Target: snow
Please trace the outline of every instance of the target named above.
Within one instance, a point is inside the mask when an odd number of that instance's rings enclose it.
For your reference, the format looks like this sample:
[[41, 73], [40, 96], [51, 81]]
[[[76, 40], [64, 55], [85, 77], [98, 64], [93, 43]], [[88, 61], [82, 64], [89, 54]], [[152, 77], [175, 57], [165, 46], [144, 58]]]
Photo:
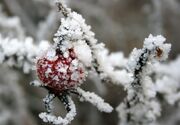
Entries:
[[157, 90], [155, 85], [150, 77], [146, 76], [147, 77], [144, 77], [142, 85], [143, 87], [143, 92], [145, 97], [150, 98], [155, 98], [156, 96]]
[[[156, 72], [159, 74], [164, 74], [168, 75], [168, 76], [173, 78], [178, 81], [180, 81], [180, 72], [179, 68], [180, 62], [180, 57], [179, 55], [176, 59], [166, 64], [165, 62], [165, 64], [159, 63], [156, 64], [154, 68], [155, 69], [155, 73]], [[169, 70], [170, 69], [172, 70]]]
[[[121, 52], [114, 53], [110, 54], [103, 43], [98, 43], [96, 39], [95, 38], [95, 34], [91, 31], [91, 27], [90, 26], [86, 24], [85, 19], [79, 14], [75, 12], [68, 12], [68, 14], [64, 16], [66, 17], [61, 19], [61, 25], [60, 25], [58, 30], [55, 35], [54, 41], [56, 45], [57, 45], [61, 44], [61, 48], [60, 46], [61, 51], [66, 52], [66, 49], [70, 43], [73, 47], [75, 51], [77, 58], [87, 67], [92, 69], [94, 68], [98, 74], [102, 80], [108, 79], [117, 84], [124, 84], [126, 83], [131, 81], [131, 75], [124, 71], [119, 71], [121, 70], [115, 71], [115, 67], [124, 68], [125, 64], [126, 64], [127, 60]], [[68, 9], [63, 4], [62, 7], [64, 7], [64, 10]], [[121, 74], [123, 79], [121, 79], [120, 80]], [[127, 78], [127, 82], [126, 82], [125, 78]]]
[[162, 94], [164, 94], [166, 100], [170, 105], [174, 105], [176, 102], [180, 100], [180, 92], [177, 90], [180, 88], [179, 81], [176, 80], [170, 77], [166, 76], [162, 77], [164, 78], [158, 79], [157, 78], [156, 85], [157, 91]]
[[73, 72], [71, 76], [71, 79], [75, 81], [77, 81], [79, 78], [79, 74], [80, 76], [79, 72]]
[[69, 56], [69, 52], [67, 51], [65, 52], [64, 52], [63, 56], [64, 58], [68, 58]]
[[56, 34], [55, 33], [56, 38], [58, 36], [64, 36], [65, 39], [68, 40], [72, 41], [82, 39], [83, 33], [82, 29], [81, 28], [81, 23], [85, 23], [82, 21], [82, 17], [78, 14], [75, 12], [71, 12], [68, 16], [68, 17], [64, 19], [63, 17], [61, 20], [61, 24]]
[[51, 114], [49, 114], [45, 112], [39, 114], [39, 116], [43, 121], [47, 123], [47, 122], [50, 123], [57, 125], [66, 125], [70, 123], [74, 118], [76, 115], [76, 108], [74, 103], [70, 97], [68, 95], [68, 100], [69, 104], [67, 105], [69, 105], [71, 110], [66, 114], [65, 118], [63, 118], [60, 116], [58, 116], [58, 117]]
[[[3, 63], [9, 66], [15, 66], [23, 69], [24, 73], [28, 73], [31, 71], [35, 57], [39, 58], [40, 57], [45, 56], [48, 60], [53, 61], [57, 59], [56, 52], [58, 49], [63, 53], [63, 57], [67, 59], [70, 55], [69, 49], [74, 49], [77, 59], [69, 60], [71, 63], [69, 67], [61, 63], [60, 62], [56, 68], [58, 72], [63, 73], [62, 78], [65, 80], [59, 84], [67, 85], [68, 83], [66, 80], [70, 79], [81, 83], [84, 79], [80, 81], [77, 80], [81, 74], [76, 70], [78, 66], [82, 67], [86, 66], [86, 70], [91, 69], [96, 72], [100, 79], [106, 81], [123, 86], [127, 92], [127, 96], [123, 102], [117, 108], [118, 113], [121, 120], [120, 124], [125, 125], [129, 124], [129, 125], [141, 122], [143, 124], [149, 125], [155, 123], [155, 121], [161, 114], [161, 106], [156, 93], [160, 93], [169, 104], [172, 105], [176, 104], [180, 99], [180, 87], [179, 83], [180, 79], [180, 71], [178, 68], [180, 64], [180, 60], [179, 56], [174, 62], [167, 64], [158, 63], [156, 62], [166, 60], [171, 49], [171, 45], [164, 42], [167, 40], [161, 35], [154, 36], [150, 35], [144, 41], [143, 49], [134, 48], [128, 60], [121, 52], [109, 53], [109, 51], [104, 44], [96, 40], [95, 35], [91, 30], [90, 26], [86, 24], [85, 19], [79, 14], [70, 10], [62, 0], [57, 0], [54, 2], [58, 3], [61, 2], [62, 12], [66, 18], [61, 18], [61, 24], [58, 30], [54, 36], [54, 43], [50, 49], [50, 44], [46, 41], [41, 41], [38, 46], [34, 44], [34, 40], [30, 37], [23, 38], [24, 32], [19, 29], [20, 37], [22, 39], [17, 39], [3, 38], [0, 34], [0, 63]], [[45, 122], [49, 122], [55, 124], [67, 125], [73, 120], [76, 115], [76, 109], [74, 103], [68, 95], [69, 106], [71, 110], [66, 115], [64, 119], [60, 116], [57, 117], [51, 114], [51, 103], [55, 95], [49, 94], [44, 100], [47, 112], [42, 113], [38, 116]], [[87, 92], [76, 86], [73, 88], [80, 96], [80, 101], [86, 101], [97, 107], [101, 111], [109, 113], [114, 109], [100, 97], [94, 93]], [[6, 27], [10, 27], [11, 28], [18, 24], [20, 20], [17, 18], [12, 18], [6, 22], [4, 21], [0, 22], [2, 24], [4, 23]], [[39, 81], [33, 81], [30, 85], [41, 87], [43, 86]], [[52, 71], [49, 64], [45, 74], [47, 78]], [[59, 83], [59, 79], [58, 74], [49, 76]], [[66, 75], [67, 69], [73, 72], [70, 76]], [[132, 117], [128, 122], [127, 120], [128, 114]], [[156, 77], [152, 78], [152, 73], [154, 73]], [[47, 67], [47, 64], [43, 65]]]
[[124, 53], [122, 52], [113, 52], [115, 53], [111, 53], [108, 58], [108, 59], [112, 66], [115, 66], [120, 68], [125, 66], [127, 62], [127, 60], [124, 56]]
[[45, 56], [48, 60], [53, 61], [57, 59], [58, 57], [56, 55], [56, 51], [53, 49], [49, 49], [47, 52], [46, 56]]
[[35, 45], [33, 42], [33, 39], [30, 37], [25, 38], [22, 42], [21, 40], [15, 38], [9, 39], [11, 38], [3, 38], [0, 34], [0, 54], [0, 63], [3, 63], [9, 66], [15, 66], [19, 68], [23, 68], [24, 73], [29, 73], [32, 69], [35, 58], [37, 55], [42, 54], [42, 50], [43, 52], [49, 48], [50, 44], [46, 41], [41, 41], [39, 45]]
[[165, 98], [165, 99], [170, 105], [174, 105], [174, 104], [179, 102], [180, 98], [179, 90], [180, 88], [180, 83], [179, 85], [180, 79], [180, 72], [179, 68], [180, 62], [180, 57], [178, 56], [176, 60], [169, 62], [171, 63], [166, 63], [162, 64], [158, 63], [154, 66], [154, 70], [157, 74], [157, 78], [155, 84], [158, 92], [162, 94]]
[[[155, 123], [156, 123], [156, 119], [161, 115], [161, 106], [156, 96], [157, 92], [163, 93], [168, 95], [165, 95], [165, 98], [171, 97], [171, 101], [169, 98], [169, 103], [174, 104], [175, 101], [179, 98], [179, 94], [173, 95], [176, 90], [177, 86], [177, 83], [165, 78], [164, 80], [160, 79], [161, 80], [155, 79], [155, 83], [151, 76], [152, 72], [156, 73], [156, 70], [154, 70], [155, 66], [156, 63], [157, 65], [157, 61], [161, 61], [167, 59], [171, 46], [170, 44], [164, 43], [165, 42], [165, 38], [164, 37], [159, 35], [155, 36], [149, 35], [149, 37], [144, 40], [144, 45], [142, 49], [133, 49], [128, 61], [127, 66], [128, 71], [133, 75], [133, 80], [129, 83], [125, 84], [124, 86], [127, 91], [127, 96], [123, 103], [120, 104], [116, 110], [118, 111], [119, 115], [119, 117], [121, 120], [119, 124], [129, 125], [133, 124], [137, 124], [140, 122], [143, 124], [149, 125]], [[126, 117], [130, 117], [129, 121]]]
[[83, 39], [82, 41], [78, 41], [74, 43], [74, 49], [76, 54], [78, 58], [85, 66], [89, 67], [93, 64], [91, 64], [92, 60], [92, 57], [91, 50], [87, 44]]
[[55, 97], [55, 95], [50, 93], [43, 99], [43, 103], [44, 102], [47, 112], [50, 113], [52, 112], [53, 105], [52, 107], [52, 101]]
[[148, 48], [146, 49], [151, 50], [158, 48], [160, 48], [162, 51], [162, 55], [159, 57], [157, 57], [161, 60], [164, 60], [168, 58], [168, 53], [169, 53], [171, 48], [171, 44], [165, 44], [163, 43], [167, 40], [162, 36], [160, 35], [154, 36], [150, 34], [148, 38], [145, 39], [144, 44], [144, 48]]
[[77, 92], [79, 93], [81, 98], [80, 99], [81, 101], [85, 101], [90, 102], [90, 103], [98, 108], [99, 111], [100, 109], [100, 111], [109, 113], [112, 112], [113, 108], [107, 103], [105, 103], [103, 99], [98, 96], [94, 93], [88, 92], [86, 92], [80, 88], [77, 88]]
[[59, 67], [58, 72], [62, 73], [66, 73], [67, 72], [67, 68], [69, 67], [65, 66], [67, 67]]

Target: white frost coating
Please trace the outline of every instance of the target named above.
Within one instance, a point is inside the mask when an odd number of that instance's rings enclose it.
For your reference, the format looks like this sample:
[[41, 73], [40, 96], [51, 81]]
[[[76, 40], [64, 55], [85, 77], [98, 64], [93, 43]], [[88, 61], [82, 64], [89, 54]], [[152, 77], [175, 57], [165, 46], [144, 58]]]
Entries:
[[168, 58], [168, 53], [169, 53], [171, 48], [171, 44], [165, 44], [163, 43], [167, 40], [162, 36], [160, 35], [156, 36], [152, 36], [151, 33], [148, 38], [145, 39], [144, 44], [144, 48], [148, 48], [146, 49], [151, 50], [158, 48], [157, 47], [163, 51], [163, 53], [159, 56], [158, 57], [159, 60], [164, 60]]
[[169, 93], [164, 97], [167, 98], [172, 98], [169, 103], [173, 103], [174, 102], [178, 99], [180, 94], [179, 93], [175, 96], [173, 96], [176, 87], [177, 87], [175, 82], [172, 88], [168, 92], [168, 88], [170, 88], [170, 84], [173, 82], [171, 80], [168, 87], [168, 83], [165, 90], [163, 83], [169, 82], [167, 81], [165, 82], [166, 78], [163, 82], [162, 78], [154, 83], [150, 75], [155, 70], [153, 70], [155, 62], [163, 60], [165, 60], [168, 56], [169, 50], [170, 52], [171, 45], [169, 44], [163, 43], [165, 42], [165, 38], [161, 36], [154, 36], [150, 35], [149, 37], [145, 39], [143, 48], [141, 49], [137, 49], [135, 48], [131, 54], [131, 55], [127, 64], [128, 71], [133, 74], [133, 81], [123, 86], [127, 89], [127, 96], [124, 102], [125, 103], [121, 103], [117, 110], [118, 111], [120, 120], [121, 120], [119, 124], [124, 125], [135, 125], [140, 123], [146, 125], [150, 125], [157, 122], [156, 121], [157, 117], [160, 116], [161, 112], [161, 107], [158, 100], [157, 95], [156, 97], [157, 92], [165, 93]]
[[85, 25], [85, 20], [83, 19], [81, 15], [80, 15], [75, 12], [70, 12], [72, 13], [69, 13], [67, 18], [62, 18], [61, 20], [61, 24], [56, 34], [54, 35], [57, 36], [65, 36], [63, 37], [67, 40], [73, 41], [76, 40], [80, 40], [84, 39], [83, 36], [83, 31], [82, 26], [85, 26], [83, 25], [87, 26]]
[[[129, 110], [127, 108], [125, 104], [123, 103], [122, 103], [115, 109], [117, 110], [119, 114], [118, 113], [120, 120], [120, 121], [119, 125], [138, 125], [138, 122], [141, 121], [142, 125], [151, 125], [156, 120], [156, 116], [159, 116], [160, 114], [161, 109], [159, 103], [158, 104], [157, 100], [150, 100], [152, 101], [143, 102], [145, 103], [140, 103], [137, 105], [133, 107]], [[132, 113], [133, 114], [132, 119], [135, 121], [128, 121], [127, 123], [127, 115], [128, 113]]]
[[[61, 24], [58, 30], [55, 35], [56, 39], [55, 37], [54, 41], [57, 46], [60, 42], [61, 43], [61, 51], [62, 49], [64, 53], [66, 48], [62, 46], [66, 42], [72, 43], [76, 54], [78, 59], [87, 67], [90, 68], [88, 67], [94, 68], [96, 72], [100, 75], [100, 78], [104, 81], [112, 80], [110, 81], [117, 84], [125, 84], [130, 82], [131, 80], [130, 74], [124, 71], [118, 70], [116, 73], [115, 68], [124, 68], [125, 64], [126, 64], [127, 60], [123, 55], [121, 52], [117, 53], [109, 54], [108, 50], [105, 47], [103, 43], [97, 43], [97, 41], [95, 38], [95, 34], [91, 31], [91, 27], [90, 26], [86, 24], [85, 19], [79, 14], [75, 12], [68, 11], [68, 12], [67, 16], [65, 13], [65, 18], [61, 18]], [[122, 78], [128, 78], [126, 82], [125, 79], [121, 79], [120, 80], [121, 76], [117, 76], [122, 74]], [[66, 9], [69, 9], [63, 5], [65, 4], [61, 5]]]
[[66, 125], [70, 123], [74, 118], [76, 115], [76, 108], [74, 103], [70, 97], [68, 96], [69, 105], [71, 110], [66, 114], [65, 118], [63, 118], [60, 116], [57, 117], [51, 114], [46, 113], [46, 112], [39, 114], [39, 117], [45, 122], [51, 123], [57, 125]]
[[49, 48], [50, 44], [46, 41], [41, 41], [39, 45], [35, 45], [32, 38], [28, 37], [23, 41], [17, 40], [19, 39], [15, 39], [3, 38], [0, 34], [0, 63], [2, 63], [6, 62], [6, 65], [11, 66], [15, 66], [19, 68], [23, 68], [24, 73], [28, 73], [32, 70], [33, 64], [34, 61], [36, 56], [42, 53], [42, 51], [44, 51]]
[[56, 55], [56, 51], [53, 49], [49, 49], [47, 52], [45, 57], [49, 60], [52, 61], [56, 60], [58, 57]]
[[180, 56], [178, 56], [175, 60], [170, 62], [171, 63], [163, 64], [157, 63], [155, 66], [154, 71], [155, 69], [155, 73], [156, 72], [160, 75], [164, 74], [167, 75], [167, 76], [172, 78], [178, 81], [180, 81], [180, 72], [179, 68], [180, 64]]
[[137, 63], [139, 58], [142, 52], [143, 54], [143, 51], [141, 50], [136, 49], [138, 48], [134, 48], [130, 55], [130, 57], [127, 63], [127, 68], [129, 71], [130, 72], [134, 72], [136, 66], [137, 67], [138, 66]]
[[158, 79], [156, 82], [156, 86], [158, 91], [162, 93], [166, 93], [169, 94], [173, 93], [177, 91], [177, 87], [178, 89], [179, 87], [180, 86], [178, 82], [172, 79], [170, 79], [166, 76], [165, 75], [162, 79]]
[[[121, 69], [125, 68], [126, 61], [127, 61], [123, 56], [121, 53], [112, 53], [110, 56], [108, 50], [106, 49], [99, 49], [97, 53], [96, 52], [96, 56], [98, 60], [99, 67], [98, 67], [101, 72], [102, 70], [103, 74], [102, 79], [107, 77], [108, 78], [114, 83], [116, 84], [120, 84], [124, 85], [131, 82], [132, 80], [132, 75], [126, 71], [125, 70], [121, 70]], [[116, 69], [116, 68], [120, 68], [120, 70]], [[118, 63], [119, 61], [119, 65]]]
[[51, 113], [53, 108], [52, 104], [52, 100], [56, 97], [54, 96], [56, 95], [49, 93], [43, 100], [44, 103], [47, 111], [49, 113]]
[[140, 56], [144, 56], [140, 58], [144, 59], [142, 61], [143, 64], [146, 60], [146, 59], [151, 60], [152, 63], [153, 61], [157, 60], [161, 61], [167, 59], [169, 53], [171, 48], [171, 44], [163, 43], [165, 42], [165, 38], [164, 37], [160, 35], [156, 36], [149, 35], [149, 37], [147, 38], [145, 38], [144, 43], [143, 49], [135, 49], [137, 48], [133, 49], [133, 50], [129, 59], [128, 63], [128, 67], [126, 68], [130, 69], [128, 70], [132, 72], [136, 69], [140, 68], [140, 65], [138, 64], [139, 58]]
[[150, 50], [154, 49], [154, 46], [161, 46], [165, 41], [166, 40], [163, 36], [159, 35], [154, 37], [154, 36], [150, 34], [148, 38], [145, 38], [144, 45], [144, 47], [148, 48]]
[[78, 42], [74, 43], [74, 49], [77, 56], [80, 61], [83, 62], [84, 65], [88, 67], [92, 65], [91, 63], [92, 61], [92, 57], [91, 50], [88, 45], [87, 45], [85, 41], [76, 41]]
[[[114, 53], [110, 54], [103, 44], [98, 44], [96, 39], [94, 37], [94, 33], [90, 31], [92, 29], [85, 22], [81, 15], [80, 15], [75, 12], [71, 12], [61, 0], [56, 0], [56, 2], [61, 2], [62, 6], [66, 8], [68, 12], [65, 16], [66, 18], [61, 20], [61, 26], [56, 34], [57, 38], [54, 39], [55, 43], [59, 45], [61, 51], [62, 50], [64, 58], [68, 58], [70, 53], [66, 50], [73, 48], [80, 61], [84, 63], [88, 68], [94, 66], [94, 69], [98, 68], [96, 69], [101, 73], [98, 74], [103, 80], [107, 78], [111, 80], [112, 83], [122, 84], [127, 91], [128, 94], [127, 99], [131, 104], [122, 103], [118, 110], [120, 115], [121, 121], [121, 125], [127, 125], [126, 116], [129, 112], [133, 118], [134, 122], [145, 124], [149, 123], [152, 125], [152, 121], [156, 120], [156, 117], [160, 115], [161, 109], [160, 105], [156, 97], [157, 92], [163, 95], [169, 104], [174, 104], [180, 100], [179, 83], [180, 79], [179, 74], [179, 64], [173, 67], [169, 65], [161, 65], [155, 69], [155, 77], [152, 81], [150, 74], [149, 67], [154, 63], [153, 61], [166, 59], [170, 50], [170, 44], [164, 44], [165, 38], [161, 36], [155, 36], [155, 37], [151, 35], [147, 38], [145, 40], [143, 49], [134, 49], [134, 50], [129, 61], [129, 72], [124, 68], [128, 60], [120, 53]], [[4, 48], [0, 46], [0, 51], [4, 51], [0, 55], [0, 59], [1, 63], [6, 61], [8, 65], [12, 66], [16, 66], [16, 63], [19, 67], [23, 67], [24, 72], [29, 72], [31, 66], [32, 60], [37, 53], [40, 53], [39, 49], [46, 50], [42, 47], [50, 44], [45, 44], [39, 45], [38, 51], [34, 46], [31, 38], [27, 38], [23, 44], [23, 45], [19, 44], [17, 39], [13, 39], [12, 43], [8, 43], [9, 46], [5, 46]], [[99, 111], [111, 112], [112, 108], [109, 104], [105, 103], [104, 100], [99, 97], [93, 93], [86, 92], [78, 88], [78, 92], [82, 95], [81, 100], [87, 101], [98, 107]], [[51, 122], [55, 124], [68, 124], [74, 117], [76, 114], [74, 105], [74, 112], [68, 113], [64, 119], [47, 113], [40, 114], [40, 117], [46, 122]], [[54, 50], [47, 52], [47, 57], [50, 61], [56, 59]], [[2, 21], [13, 27], [19, 21], [15, 19], [7, 23], [8, 22]], [[72, 80], [77, 80], [79, 74], [77, 72], [73, 72], [71, 76]], [[74, 70], [79, 63], [74, 59], [70, 68]], [[140, 83], [140, 90], [131, 86], [132, 82]], [[62, 73], [66, 73], [67, 67], [64, 67], [57, 70]], [[59, 81], [57, 75], [52, 77], [54, 80]], [[34, 85], [41, 86], [41, 83], [34, 82]], [[52, 71], [48, 68], [46, 74], [48, 74]], [[50, 102], [49, 98], [46, 99], [45, 102]], [[60, 40], [64, 42], [60, 44]], [[142, 57], [142, 61], [140, 61], [140, 57]], [[67, 84], [66, 82], [61, 84]], [[136, 95], [135, 100], [133, 100], [135, 96]], [[136, 125], [133, 122], [132, 125]], [[139, 102], [136, 103], [137, 99]], [[153, 82], [155, 78], [155, 83]], [[127, 106], [130, 105], [130, 108]], [[167, 70], [171, 69], [171, 71]]]
[[39, 55], [43, 54], [46, 50], [47, 51], [50, 46], [50, 43], [47, 41], [43, 40], [39, 43], [38, 47], [38, 51], [37, 49], [38, 53], [37, 51], [38, 55]]
[[180, 102], [180, 93], [179, 88], [180, 90], [180, 83], [179, 85], [180, 79], [180, 72], [179, 68], [180, 62], [180, 57], [177, 58], [177, 59], [167, 64], [156, 64], [154, 69], [157, 74], [156, 87], [158, 92], [162, 94], [164, 94], [163, 95], [168, 103], [172, 105], [176, 103]]
[[155, 121], [157, 118], [157, 117], [161, 115], [161, 107], [160, 103], [156, 100], [152, 100], [148, 102], [147, 103], [147, 107], [151, 108], [147, 111], [146, 117], [149, 119], [154, 121], [155, 123]]
[[[71, 9], [67, 7], [68, 1], [69, 0], [51, 0], [55, 3], [61, 3], [64, 8], [66, 8], [66, 12], [67, 10], [69, 14], [71, 10]], [[50, 3], [51, 5], [51, 2]]]
[[166, 100], [169, 104], [173, 105], [178, 101], [180, 100], [180, 91], [177, 90], [180, 88], [180, 86], [179, 82], [174, 79], [170, 78], [166, 76], [165, 75], [162, 79], [158, 79], [156, 82], [156, 87], [158, 92], [164, 95]]
[[129, 87], [129, 82], [130, 84], [133, 80], [133, 76], [132, 78], [133, 75], [130, 73], [129, 73], [125, 70], [115, 70], [110, 74], [109, 75], [114, 83], [117, 84], [123, 85], [126, 89]]
[[118, 68], [125, 67], [127, 63], [127, 60], [124, 56], [123, 52], [113, 52], [115, 53], [111, 53], [108, 58], [109, 62], [113, 65], [112, 66], [120, 67]]
[[96, 93], [86, 92], [80, 88], [77, 88], [77, 92], [79, 93], [81, 98], [80, 97], [81, 101], [86, 101], [91, 103], [99, 109], [100, 111], [109, 113], [112, 112], [113, 108], [107, 103], [105, 103], [103, 99], [95, 94]]
[[143, 79], [142, 84], [144, 96], [148, 98], [152, 98], [156, 97], [157, 90], [155, 85], [152, 80], [149, 76], [145, 76]]

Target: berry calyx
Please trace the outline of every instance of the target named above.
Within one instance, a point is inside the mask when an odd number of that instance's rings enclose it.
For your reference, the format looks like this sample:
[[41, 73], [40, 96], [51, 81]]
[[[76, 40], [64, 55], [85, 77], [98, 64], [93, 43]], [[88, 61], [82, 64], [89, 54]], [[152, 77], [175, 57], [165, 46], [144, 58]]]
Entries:
[[37, 59], [36, 66], [37, 74], [39, 78], [47, 88], [51, 91], [55, 93], [57, 93], [74, 88], [77, 86], [79, 86], [84, 80], [86, 75], [84, 66], [83, 65], [77, 58], [73, 48], [69, 49], [67, 49], [66, 52], [62, 53], [56, 50], [51, 49], [47, 51], [47, 53], [41, 57]]

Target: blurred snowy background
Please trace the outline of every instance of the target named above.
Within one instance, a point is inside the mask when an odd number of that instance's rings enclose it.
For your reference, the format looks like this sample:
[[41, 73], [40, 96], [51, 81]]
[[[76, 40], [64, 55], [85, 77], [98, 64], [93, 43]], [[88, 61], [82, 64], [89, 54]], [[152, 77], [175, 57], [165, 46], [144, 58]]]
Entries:
[[[143, 40], [151, 33], [154, 35], [162, 34], [166, 37], [168, 42], [172, 44], [172, 50], [170, 54], [170, 59], [172, 60], [176, 58], [180, 52], [180, 45], [178, 41], [180, 38], [180, 0], [103, 0], [69, 0], [68, 5], [74, 10], [83, 15], [87, 23], [92, 26], [92, 30], [96, 33], [96, 38], [100, 41], [104, 42], [111, 52], [122, 51], [127, 57], [134, 47], [142, 48]], [[0, 33], [5, 37], [17, 38], [22, 40], [27, 36], [32, 36], [37, 43], [41, 40], [45, 40], [52, 41], [53, 35], [56, 31], [58, 29], [61, 15], [57, 12], [57, 8], [55, 8], [53, 2], [50, 0], [0, 0]], [[0, 125], [34, 125], [43, 124], [38, 116], [39, 112], [43, 111], [44, 109], [41, 99], [48, 93], [44, 90], [30, 86], [29, 83], [34, 77], [36, 77], [34, 73], [26, 75], [19, 70], [15, 69], [9, 69], [1, 64], [0, 71]], [[112, 114], [99, 113], [96, 108], [87, 103], [81, 103], [76, 101], [78, 111], [78, 115], [72, 123], [72, 125], [118, 125], [118, 116], [115, 110]], [[126, 94], [120, 86], [116, 86], [112, 84], [99, 84], [100, 81], [94, 76], [93, 80], [85, 81], [89, 84], [84, 84], [82, 88], [88, 88], [88, 90], [94, 91], [100, 95], [114, 107], [117, 107], [118, 105], [123, 99]], [[162, 116], [159, 120], [162, 125], [180, 125], [180, 109], [176, 107], [167, 106], [167, 104], [163, 104]], [[55, 104], [57, 114], [64, 114], [65, 111], [62, 105], [57, 101]], [[178, 67], [180, 71], [180, 67]]]

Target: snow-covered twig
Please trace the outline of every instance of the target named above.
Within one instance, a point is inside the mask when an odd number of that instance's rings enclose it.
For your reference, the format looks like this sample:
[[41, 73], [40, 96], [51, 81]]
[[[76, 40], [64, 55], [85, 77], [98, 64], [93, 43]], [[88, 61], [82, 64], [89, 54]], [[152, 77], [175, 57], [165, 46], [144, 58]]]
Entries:
[[150, 76], [152, 65], [157, 61], [159, 61], [167, 59], [171, 46], [170, 44], [165, 44], [165, 38], [161, 36], [154, 36], [150, 35], [149, 37], [145, 39], [143, 49], [138, 50], [134, 49], [128, 62], [128, 67], [129, 71], [133, 73], [134, 81], [128, 85], [130, 86], [125, 86], [128, 94], [126, 98], [124, 103], [120, 104], [120, 106], [116, 109], [118, 110], [121, 121], [120, 123], [124, 125], [139, 125], [143, 124], [146, 125], [151, 124], [156, 121], [156, 117], [160, 116], [160, 105], [156, 97], [156, 92], [157, 94], [156, 88]]
[[154, 71], [156, 75], [156, 79], [155, 83], [157, 90], [158, 94], [159, 92], [169, 104], [172, 105], [180, 103], [180, 71], [178, 67], [179, 67], [180, 63], [180, 57], [178, 56], [175, 60], [165, 64], [161, 64], [159, 63], [155, 65]]
[[[79, 14], [73, 11], [69, 8], [60, 0], [56, 0], [57, 6], [64, 16], [61, 20], [61, 24], [54, 38], [54, 43], [50, 48], [48, 43], [42, 42], [38, 45], [34, 45], [31, 38], [17, 39], [7, 39], [0, 36], [0, 64], [5, 63], [9, 66], [13, 66], [23, 68], [24, 73], [28, 73], [32, 68], [35, 57], [38, 57], [36, 63], [36, 68], [37, 74], [41, 82], [35, 81], [30, 84], [39, 87], [43, 87], [49, 91], [49, 95], [46, 96], [44, 100], [45, 106], [47, 113], [41, 113], [40, 117], [45, 122], [49, 122], [55, 124], [60, 124], [67, 125], [73, 120], [76, 114], [75, 105], [71, 99], [70, 94], [75, 93], [80, 97], [80, 101], [86, 101], [91, 103], [101, 111], [109, 113], [112, 112], [113, 108], [101, 98], [94, 93], [84, 91], [80, 86], [86, 78], [88, 72], [96, 72], [96, 75], [104, 82], [110, 82], [122, 85], [127, 92], [127, 96], [124, 102], [117, 108], [122, 125], [147, 125], [155, 123], [156, 118], [161, 115], [161, 106], [157, 96], [157, 93], [162, 95], [169, 104], [179, 103], [180, 95], [179, 88], [179, 76], [175, 76], [180, 73], [173, 70], [173, 72], [166, 71], [168, 66], [172, 68], [171, 65], [162, 65], [156, 67], [154, 64], [158, 61], [165, 60], [167, 57], [170, 50], [170, 45], [165, 43], [165, 38], [161, 36], [153, 36], [151, 35], [145, 39], [143, 49], [134, 49], [129, 60], [125, 58], [122, 52], [112, 53], [110, 55], [109, 51], [104, 44], [97, 41], [94, 34], [91, 30], [90, 26], [86, 24], [85, 19]], [[52, 10], [47, 18], [42, 25], [39, 25], [38, 36], [39, 39], [44, 39], [49, 28], [54, 23], [57, 14]], [[51, 103], [56, 96], [64, 105], [67, 112], [65, 118], [57, 117], [52, 114], [52, 110]], [[15, 24], [19, 24], [18, 17], [9, 21], [13, 28]], [[45, 50], [49, 48], [47, 51], [41, 54], [38, 54], [43, 50]], [[159, 5], [158, 1], [153, 3], [158, 5], [156, 9], [158, 9]], [[155, 15], [159, 15], [158, 11]], [[8, 25], [7, 21], [4, 25]], [[159, 24], [158, 20], [155, 19], [158, 23]], [[154, 72], [155, 76], [152, 76]], [[126, 69], [127, 62], [128, 64]]]
[[75, 105], [71, 98], [68, 96], [67, 97], [68, 105], [70, 109], [68, 113], [66, 114], [65, 118], [63, 118], [60, 116], [57, 117], [53, 115], [49, 114], [45, 112], [46, 113], [42, 113], [38, 116], [42, 119], [43, 119], [44, 122], [48, 122], [56, 125], [66, 125], [70, 123], [74, 118], [76, 115], [76, 110]]
[[48, 113], [51, 113], [52, 109], [52, 101], [55, 97], [55, 95], [50, 93], [43, 99], [43, 101], [45, 105], [45, 107]]
[[[85, 20], [80, 15], [75, 12], [71, 12], [71, 9], [67, 8], [65, 4], [62, 3], [58, 0], [56, 3], [59, 9], [65, 17], [61, 19], [61, 24], [55, 36], [54, 41], [55, 43], [43, 54], [37, 57], [36, 66], [37, 75], [44, 85], [34, 83], [33, 85], [43, 87], [48, 90], [50, 94], [44, 99], [46, 110], [47, 108], [47, 113], [41, 113], [40, 118], [45, 122], [49, 122], [55, 124], [61, 124], [65, 125], [70, 123], [74, 118], [76, 114], [75, 106], [69, 95], [75, 92], [85, 101], [87, 101], [91, 103], [95, 106], [101, 111], [109, 113], [114, 109], [108, 104], [104, 102], [105, 101], [94, 93], [86, 92], [79, 88], [85, 79], [87, 75], [88, 66], [92, 66], [91, 59], [91, 47], [88, 48], [87, 39], [88, 34], [94, 40], [93, 35], [95, 34], [90, 31], [90, 27], [85, 24]], [[68, 113], [67, 113], [65, 118], [57, 117], [51, 114], [51, 102], [56, 96], [64, 105]], [[86, 57], [80, 53], [81, 49], [76, 46], [80, 44], [89, 49], [90, 54]]]
[[81, 89], [82, 88], [77, 88], [77, 91], [80, 97], [81, 102], [82, 101], [86, 101], [89, 102], [95, 106], [101, 111], [110, 113], [111, 111], [112, 113], [113, 108], [107, 103], [105, 103], [103, 99], [95, 94], [96, 93], [87, 92]]
[[7, 38], [3, 38], [0, 34], [0, 61], [1, 65], [3, 63], [11, 67], [15, 67], [22, 68], [25, 74], [31, 71], [33, 66], [34, 60], [35, 62], [35, 57], [46, 50], [49, 46], [50, 45], [47, 41], [43, 41], [38, 44], [40, 45], [36, 45], [33, 43], [33, 39], [30, 37], [25, 38], [24, 42], [15, 38], [13, 39]]
[[[118, 58], [116, 59], [121, 59], [119, 63], [120, 64], [125, 64], [126, 60], [126, 59], [122, 54], [122, 53], [113, 54], [109, 55], [109, 51], [105, 48], [103, 43], [98, 43], [96, 39], [95, 38], [95, 34], [91, 31], [91, 27], [85, 23], [85, 19], [79, 14], [75, 12], [71, 12], [71, 9], [67, 8], [64, 4], [60, 3], [58, 4], [61, 11], [62, 10], [65, 17], [61, 19], [61, 24], [56, 34], [55, 33], [56, 38], [54, 39], [55, 43], [59, 44], [63, 44], [58, 41], [60, 41], [64, 40], [73, 42], [76, 54], [80, 61], [81, 61], [88, 67], [90, 67], [95, 70], [102, 80], [104, 82], [108, 82], [110, 81], [114, 83], [123, 84], [130, 82], [131, 76], [125, 70], [121, 70], [115, 71], [115, 66], [113, 66], [112, 62], [109, 62], [109, 59], [113, 56], [111, 55], [116, 56], [112, 59]], [[84, 54], [83, 50], [86, 50], [86, 54]], [[123, 79], [119, 79], [122, 75]], [[123, 80], [127, 78], [127, 81]]]

